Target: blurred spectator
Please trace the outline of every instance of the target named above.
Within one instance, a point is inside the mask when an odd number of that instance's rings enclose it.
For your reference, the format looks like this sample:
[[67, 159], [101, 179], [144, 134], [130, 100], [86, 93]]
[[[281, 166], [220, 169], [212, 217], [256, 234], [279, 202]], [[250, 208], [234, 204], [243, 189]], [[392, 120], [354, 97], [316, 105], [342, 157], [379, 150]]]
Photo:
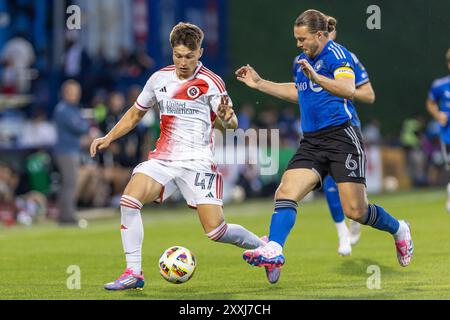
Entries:
[[69, 31], [66, 35], [66, 47], [65, 51], [63, 64], [64, 78], [66, 79], [70, 78], [78, 81], [82, 81], [82, 73], [89, 69], [91, 62], [89, 57], [78, 38], [79, 34], [75, 30]]
[[246, 130], [252, 127], [252, 123], [254, 115], [253, 105], [249, 103], [245, 103], [241, 105], [240, 110], [237, 114], [239, 128]]
[[414, 185], [417, 186], [425, 185], [427, 183], [426, 170], [425, 171], [426, 163], [426, 159], [424, 151], [422, 149], [421, 141], [424, 135], [423, 131], [424, 131], [425, 120], [423, 116], [417, 113], [413, 118], [408, 118], [404, 120], [402, 127], [400, 139], [406, 154], [408, 172]]
[[[138, 144], [139, 136], [135, 127], [131, 132], [112, 143], [108, 149], [103, 154], [105, 177], [112, 185], [112, 192], [114, 196], [120, 200], [120, 195], [128, 182], [133, 167], [139, 163], [138, 152]], [[108, 112], [104, 122], [100, 124], [101, 131], [105, 133], [110, 131], [117, 123], [126, 111], [125, 106], [125, 97], [120, 92], [112, 92], [108, 98], [107, 104]]]
[[28, 183], [29, 190], [40, 192], [44, 195], [50, 195], [51, 187], [51, 180], [50, 175], [53, 168], [50, 155], [46, 152], [42, 150], [30, 154], [25, 161], [26, 174]]
[[93, 140], [91, 136], [83, 136], [81, 140], [81, 154], [80, 167], [78, 171], [78, 176], [79, 182], [77, 185], [77, 201], [79, 205], [87, 207], [101, 207], [108, 206], [109, 204], [111, 192], [111, 185], [105, 180], [103, 169], [98, 162], [91, 158], [89, 148]]
[[0, 124], [0, 147], [17, 147], [24, 126], [26, 122], [26, 114], [18, 109], [8, 109], [1, 113]]
[[94, 114], [94, 119], [97, 124], [104, 122], [108, 111], [105, 103], [106, 97], [107, 94], [105, 90], [99, 90], [94, 96], [91, 103], [91, 107], [93, 108]]
[[89, 79], [91, 71], [92, 62], [85, 50], [79, 39], [79, 34], [76, 29], [71, 31], [67, 32], [66, 36], [65, 53], [63, 59], [63, 79], [73, 79], [79, 82], [82, 87], [82, 101], [87, 101], [90, 97], [91, 87], [92, 83], [89, 83]]
[[263, 187], [260, 174], [260, 169], [258, 165], [248, 163], [240, 166], [239, 170], [240, 172], [237, 184], [241, 186], [245, 191], [246, 197], [256, 197], [260, 195]]
[[278, 120], [278, 125], [277, 125], [280, 130], [280, 136], [282, 137], [284, 145], [291, 146], [289, 147], [297, 148], [299, 143], [298, 124], [298, 117], [295, 113], [296, 106], [290, 106], [282, 109], [281, 114]]
[[80, 138], [83, 134], [87, 134], [89, 129], [89, 123], [81, 117], [79, 102], [81, 94], [81, 89], [79, 83], [74, 80], [66, 80], [62, 86], [62, 99], [56, 107], [54, 115], [54, 120], [56, 124], [58, 140], [54, 150], [55, 157], [61, 176], [61, 187], [58, 202], [60, 212], [59, 219], [60, 224], [73, 224], [78, 222], [75, 216], [76, 210], [76, 197], [77, 177], [80, 160]]
[[30, 87], [30, 82], [33, 78], [31, 71], [31, 67], [35, 61], [36, 58], [33, 45], [20, 34], [18, 34], [7, 41], [1, 53], [1, 61], [4, 67], [2, 77], [3, 93], [25, 93], [29, 91]]
[[114, 65], [105, 58], [104, 52], [101, 48], [100, 51], [93, 57], [91, 66], [89, 70], [83, 70], [87, 75], [87, 80], [85, 88], [89, 93], [84, 95], [88, 100], [95, 94], [95, 90], [111, 91], [115, 89], [118, 75]]
[[14, 198], [15, 192], [19, 184], [19, 175], [15, 173], [12, 167], [6, 163], [0, 162], [0, 203], [6, 203], [11, 202]]
[[39, 216], [44, 216], [47, 212], [48, 208], [48, 204], [47, 199], [44, 195], [36, 191], [32, 191], [18, 197], [15, 202], [17, 213], [17, 222], [27, 226], [30, 226], [33, 222], [39, 218]]
[[[138, 136], [139, 150], [138, 148], [137, 158], [138, 162], [141, 162], [147, 160], [148, 152], [154, 148], [155, 141], [156, 141], [159, 135], [159, 116], [158, 109], [155, 105], [155, 107], [149, 109], [141, 120], [136, 127], [136, 129]], [[134, 85], [129, 88], [127, 95], [127, 106], [129, 107], [133, 106], [142, 90], [142, 87], [138, 85]]]
[[428, 123], [426, 130], [426, 138], [423, 140], [422, 147], [425, 153], [427, 160], [428, 183], [431, 185], [443, 185], [447, 184], [448, 180], [448, 172], [446, 172], [444, 153], [444, 149], [443, 151], [440, 138], [440, 132], [441, 128], [437, 120], [433, 120]]
[[268, 105], [266, 109], [259, 113], [257, 120], [257, 124], [259, 128], [271, 130], [272, 129], [277, 129], [279, 128], [277, 123], [279, 116], [278, 118], [279, 107], [276, 105]]
[[368, 145], [380, 145], [382, 141], [380, 130], [380, 122], [376, 119], [371, 119], [363, 128], [363, 136], [364, 142]]
[[142, 49], [138, 49], [130, 53], [126, 49], [122, 48], [120, 51], [120, 57], [116, 69], [119, 73], [119, 77], [130, 77], [135, 78], [140, 77], [144, 73], [153, 68], [155, 64], [154, 60]]
[[26, 122], [23, 128], [22, 134], [19, 139], [19, 144], [23, 147], [29, 147], [33, 148], [44, 147], [52, 147], [56, 142], [57, 138], [56, 133], [56, 129], [53, 123], [47, 120], [46, 112], [44, 108], [39, 107], [35, 111], [31, 119]]
[[5, 163], [0, 162], [0, 220], [3, 224], [7, 225], [11, 225], [15, 223], [15, 213], [16, 209], [15, 202], [15, 192], [19, 184], [19, 175], [15, 173], [15, 172], [11, 166]]

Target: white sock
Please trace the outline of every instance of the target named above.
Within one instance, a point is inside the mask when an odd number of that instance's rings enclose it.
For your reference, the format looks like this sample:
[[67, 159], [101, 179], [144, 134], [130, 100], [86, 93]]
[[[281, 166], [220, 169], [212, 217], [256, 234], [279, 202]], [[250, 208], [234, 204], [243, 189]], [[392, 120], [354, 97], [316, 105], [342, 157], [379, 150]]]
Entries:
[[233, 244], [239, 247], [249, 249], [254, 249], [260, 246], [265, 244], [261, 239], [254, 234], [243, 227], [239, 225], [235, 224], [228, 224], [224, 222], [215, 229], [207, 234], [209, 239], [223, 243], [228, 243]]
[[141, 275], [142, 254], [141, 253], [144, 234], [141, 214], [140, 211], [143, 205], [136, 199], [129, 196], [123, 195], [120, 202], [121, 214], [121, 234], [123, 247], [126, 258], [127, 268], [131, 268], [135, 274]]
[[342, 222], [336, 223], [335, 223], [339, 239], [343, 238], [344, 237], [349, 235], [349, 231], [345, 222], [345, 218]]

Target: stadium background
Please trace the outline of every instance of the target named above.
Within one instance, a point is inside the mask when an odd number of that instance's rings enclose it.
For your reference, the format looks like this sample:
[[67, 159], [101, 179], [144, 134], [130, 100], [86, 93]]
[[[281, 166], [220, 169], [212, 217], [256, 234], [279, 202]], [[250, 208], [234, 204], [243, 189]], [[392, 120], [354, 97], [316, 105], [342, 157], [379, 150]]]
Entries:
[[[133, 47], [143, 43], [147, 52], [156, 62], [155, 66], [137, 81], [141, 84], [155, 69], [171, 63], [167, 38], [172, 25], [178, 21], [189, 20], [202, 26], [207, 34], [204, 62], [227, 80], [227, 85], [237, 104], [248, 100], [265, 102], [271, 98], [246, 89], [234, 80], [233, 71], [242, 64], [251, 63], [264, 75], [276, 81], [290, 81], [292, 59], [298, 54], [292, 34], [292, 23], [300, 11], [312, 7], [325, 11], [338, 19], [338, 41], [358, 54], [368, 70], [377, 95], [377, 103], [372, 107], [359, 109], [362, 120], [383, 116], [382, 129], [384, 133], [398, 133], [403, 118], [424, 110], [423, 105], [431, 80], [447, 73], [442, 55], [448, 47], [448, 14], [450, 7], [449, 1], [360, 1], [356, 0], [336, 1], [279, 1], [275, 7], [272, 1], [264, 0], [252, 1], [198, 0], [192, 1], [174, 0], [164, 1], [160, 0], [148, 1], [134, 1], [145, 6], [147, 18], [143, 34], [136, 32]], [[3, 0], [0, 3], [0, 48], [17, 32], [24, 32], [35, 48], [37, 57], [35, 67], [42, 71], [41, 76], [46, 78], [51, 98], [49, 109], [56, 102], [59, 84], [57, 74], [63, 47], [66, 19], [69, 15], [65, 11], [68, 5], [79, 3], [83, 12], [86, 1], [19, 0], [13, 3]], [[365, 11], [370, 4], [378, 4], [381, 8], [381, 30], [370, 30], [365, 26], [368, 15]], [[129, 15], [133, 15], [131, 1], [123, 1]], [[121, 24], [116, 17], [111, 17], [110, 24]], [[82, 35], [88, 21], [83, 18]], [[129, 18], [122, 22], [133, 23]], [[110, 1], [120, 5], [121, 1]], [[395, 115], [389, 118], [386, 114]], [[99, 11], [103, 15], [108, 13]]]

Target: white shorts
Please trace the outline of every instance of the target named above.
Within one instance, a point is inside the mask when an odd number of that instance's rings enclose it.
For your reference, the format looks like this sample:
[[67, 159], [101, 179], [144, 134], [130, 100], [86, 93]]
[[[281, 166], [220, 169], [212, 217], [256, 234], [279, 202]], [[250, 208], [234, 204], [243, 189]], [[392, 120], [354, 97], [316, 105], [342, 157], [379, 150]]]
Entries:
[[161, 160], [155, 159], [151, 159], [141, 163], [135, 167], [132, 174], [141, 173], [151, 177], [163, 186], [160, 197], [154, 202], [161, 203], [172, 195], [176, 190], [180, 190], [189, 207], [196, 209], [198, 204], [206, 204], [223, 205], [222, 199], [223, 189], [223, 180], [221, 175], [217, 170], [213, 170], [211, 166], [201, 165], [186, 167], [186, 162]]

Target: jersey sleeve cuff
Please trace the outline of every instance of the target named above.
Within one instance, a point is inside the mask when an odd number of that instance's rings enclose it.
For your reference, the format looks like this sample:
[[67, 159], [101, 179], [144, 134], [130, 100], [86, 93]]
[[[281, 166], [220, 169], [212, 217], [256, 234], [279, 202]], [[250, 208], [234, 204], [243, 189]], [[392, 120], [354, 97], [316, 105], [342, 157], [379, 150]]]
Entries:
[[137, 101], [136, 101], [134, 105], [136, 108], [142, 111], [147, 111], [151, 108], [150, 107], [146, 107], [141, 104]]
[[366, 80], [363, 80], [357, 83], [355, 83], [355, 87], [359, 87], [371, 81], [368, 79], [364, 79]]

